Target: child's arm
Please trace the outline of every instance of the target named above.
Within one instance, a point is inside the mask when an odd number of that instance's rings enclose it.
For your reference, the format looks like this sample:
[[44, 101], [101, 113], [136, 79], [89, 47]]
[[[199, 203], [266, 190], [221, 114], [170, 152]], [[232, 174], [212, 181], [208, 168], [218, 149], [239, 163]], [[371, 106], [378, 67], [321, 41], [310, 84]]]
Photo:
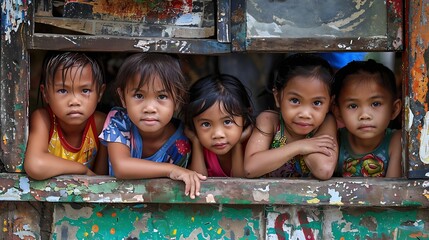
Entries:
[[[99, 146], [97, 153], [97, 156], [95, 160], [94, 166], [94, 170], [95, 174], [100, 175], [107, 175], [108, 173], [107, 149], [106, 146], [100, 143]], [[106, 118], [106, 114], [99, 112], [95, 112], [95, 122], [97, 129], [97, 136], [99, 136], [103, 129], [103, 126]]]
[[192, 145], [191, 157], [191, 161], [189, 166], [188, 167], [189, 169], [206, 176], [208, 175], [207, 168], [205, 162], [202, 145], [200, 143], [196, 134], [187, 128], [186, 127], [184, 131], [186, 135], [189, 138]]
[[206, 177], [194, 171], [186, 169], [170, 163], [163, 163], [155, 162], [143, 159], [132, 158], [130, 154], [130, 148], [124, 144], [113, 142], [108, 142], [107, 149], [113, 169], [117, 178], [126, 179], [156, 178], [163, 177], [168, 177], [174, 180], [182, 180], [185, 184], [185, 194], [190, 196], [193, 200], [197, 196], [199, 196], [200, 186], [200, 180], [205, 180]]
[[244, 149], [243, 149], [252, 132], [252, 126], [248, 126], [242, 133], [240, 140], [231, 150], [232, 152], [231, 156], [232, 160], [231, 173], [231, 177], [245, 177], [244, 164]]
[[256, 120], [256, 126], [253, 130], [248, 142], [246, 146], [244, 162], [245, 175], [250, 178], [259, 177], [275, 170], [279, 168], [287, 161], [299, 154], [295, 146], [288, 144], [280, 148], [270, 149], [270, 146], [278, 124], [279, 118], [277, 113], [269, 111], [260, 113]]
[[393, 133], [389, 146], [389, 152], [390, 158], [386, 175], [386, 177], [402, 177], [402, 165], [401, 161], [402, 149], [401, 137], [402, 131], [399, 129]]
[[335, 169], [337, 163], [338, 157], [337, 129], [336, 124], [336, 120], [331, 114], [327, 114], [326, 118], [315, 135], [312, 139], [324, 137], [330, 138], [333, 145], [326, 146], [324, 151], [317, 151], [303, 156], [306, 164], [310, 170], [313, 176], [321, 180], [326, 180], [331, 178]]
[[78, 174], [95, 175], [92, 171], [82, 164], [80, 163], [64, 159], [53, 155], [48, 152], [48, 147], [50, 123], [49, 116], [45, 109], [38, 109], [31, 116], [29, 135], [28, 140], [24, 163], [24, 169], [29, 176], [37, 180], [42, 180], [59, 175], [68, 174]]

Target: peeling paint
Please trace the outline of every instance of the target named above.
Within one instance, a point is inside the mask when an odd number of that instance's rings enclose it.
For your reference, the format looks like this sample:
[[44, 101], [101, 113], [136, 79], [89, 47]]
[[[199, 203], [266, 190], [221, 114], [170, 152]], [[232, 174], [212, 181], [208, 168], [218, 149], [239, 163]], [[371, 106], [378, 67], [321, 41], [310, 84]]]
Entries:
[[17, 0], [19, 1], [8, 0], [4, 0], [1, 4], [2, 13], [1, 14], [1, 34], [4, 34], [6, 42], [11, 43], [11, 32], [17, 32], [20, 26], [26, 18], [27, 14], [28, 7], [27, 6], [31, 4], [31, 0], [27, 1]]
[[423, 123], [423, 129], [421, 130], [420, 145], [419, 153], [420, 159], [424, 164], [429, 164], [429, 112], [426, 112]]

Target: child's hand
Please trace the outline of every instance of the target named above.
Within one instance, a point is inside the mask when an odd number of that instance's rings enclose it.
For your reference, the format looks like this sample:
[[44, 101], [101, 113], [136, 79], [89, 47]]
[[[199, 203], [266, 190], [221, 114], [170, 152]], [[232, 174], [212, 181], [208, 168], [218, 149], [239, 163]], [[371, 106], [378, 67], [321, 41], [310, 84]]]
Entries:
[[171, 171], [169, 177], [174, 180], [180, 180], [184, 182], [185, 184], [185, 195], [187, 196], [189, 195], [191, 199], [195, 199], [195, 196], [199, 196], [200, 194], [200, 180], [206, 180], [207, 177], [194, 171], [179, 167], [178, 167]]
[[188, 137], [191, 142], [195, 144], [195, 143], [199, 142], [198, 138], [194, 132], [187, 127], [185, 127], [184, 132], [187, 137]]
[[336, 144], [333, 137], [332, 137], [328, 135], [323, 135], [321, 136], [304, 139], [297, 141], [293, 142], [299, 144], [300, 148], [300, 155], [305, 155], [313, 153], [319, 153], [323, 154], [327, 156], [331, 156], [335, 150], [336, 146]]

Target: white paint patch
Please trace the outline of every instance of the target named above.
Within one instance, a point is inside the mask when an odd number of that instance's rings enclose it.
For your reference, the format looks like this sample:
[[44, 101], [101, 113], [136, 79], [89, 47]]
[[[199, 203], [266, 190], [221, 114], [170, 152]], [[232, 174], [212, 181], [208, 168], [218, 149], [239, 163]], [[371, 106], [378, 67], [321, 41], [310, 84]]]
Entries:
[[269, 185], [268, 185], [264, 188], [258, 188], [253, 190], [252, 194], [255, 201], [268, 201], [269, 199]]
[[329, 200], [330, 204], [340, 205], [344, 205], [343, 204], [341, 201], [342, 197], [340, 195], [339, 197], [339, 192], [334, 189], [328, 189], [328, 193], [331, 195], [330, 202]]
[[60, 197], [52, 196], [48, 196], [46, 199], [46, 201], [51, 202], [58, 202], [60, 199]]
[[21, 190], [22, 188], [22, 193], [25, 194], [30, 192], [30, 186], [28, 177], [21, 177], [19, 180], [19, 185]]
[[[429, 187], [429, 181], [424, 181], [422, 185], [422, 187], [427, 188], [425, 187]], [[426, 175], [427, 175], [427, 174], [426, 173]]]
[[428, 164], [429, 164], [429, 112], [426, 112], [426, 113], [423, 124], [423, 128], [421, 132], [420, 145], [419, 156], [420, 154], [420, 159], [423, 163]]
[[202, 20], [202, 14], [200, 13], [187, 13], [189, 14], [184, 14], [182, 15], [176, 20], [175, 25], [182, 26], [201, 26]]
[[20, 192], [15, 188], [11, 188], [6, 191], [8, 192], [6, 192], [1, 195], [0, 196], [0, 201], [6, 201], [8, 200], [15, 201], [20, 199]]
[[216, 203], [215, 199], [213, 195], [214, 194], [208, 194], [206, 198], [206, 202], [209, 203]]
[[152, 40], [139, 40], [137, 44], [135, 45], [134, 46], [134, 47], [142, 49], [145, 53], [146, 52], [150, 50], [150, 45], [155, 44], [156, 42]]

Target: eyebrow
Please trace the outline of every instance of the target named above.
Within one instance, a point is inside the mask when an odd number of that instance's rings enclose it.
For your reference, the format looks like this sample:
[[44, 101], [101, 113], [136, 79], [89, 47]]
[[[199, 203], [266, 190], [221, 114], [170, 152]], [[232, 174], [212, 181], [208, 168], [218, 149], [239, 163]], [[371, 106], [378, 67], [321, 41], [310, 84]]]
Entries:
[[[286, 96], [290, 95], [299, 97], [303, 98], [303, 95], [297, 93], [292, 91], [293, 92], [290, 92], [286, 93]], [[328, 98], [324, 96], [317, 96], [311, 99], [316, 100], [325, 100]]]

